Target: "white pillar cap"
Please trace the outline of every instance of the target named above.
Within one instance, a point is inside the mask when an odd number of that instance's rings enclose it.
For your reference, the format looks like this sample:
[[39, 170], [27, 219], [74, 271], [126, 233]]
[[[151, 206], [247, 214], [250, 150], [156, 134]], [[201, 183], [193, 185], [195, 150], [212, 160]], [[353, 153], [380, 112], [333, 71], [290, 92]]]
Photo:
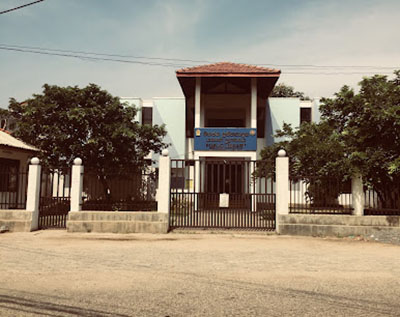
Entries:
[[162, 155], [166, 157], [170, 154], [169, 153], [168, 149], [163, 149], [162, 151]]
[[278, 152], [278, 157], [285, 157], [286, 155], [286, 151], [284, 149], [280, 149]]
[[40, 161], [39, 158], [35, 157], [33, 157], [30, 162], [32, 165], [39, 165]]
[[73, 164], [75, 165], [79, 165], [77, 166], [82, 165], [82, 159], [78, 157], [74, 159]]

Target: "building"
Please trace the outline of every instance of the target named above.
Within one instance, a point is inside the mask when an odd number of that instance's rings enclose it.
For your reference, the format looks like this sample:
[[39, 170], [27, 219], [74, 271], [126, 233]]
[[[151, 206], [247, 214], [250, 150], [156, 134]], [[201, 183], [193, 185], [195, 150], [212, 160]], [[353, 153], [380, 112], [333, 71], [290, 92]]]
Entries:
[[0, 129], [0, 209], [11, 209], [24, 208], [26, 197], [27, 175], [29, 160], [39, 151], [35, 147], [31, 146], [12, 136], [10, 132]]
[[[298, 98], [268, 98], [280, 74], [279, 70], [233, 63], [218, 63], [214, 64], [183, 69], [176, 72], [184, 97], [177, 97], [144, 99], [128, 97], [121, 98], [122, 101], [139, 108], [138, 121], [144, 124], [165, 124], [168, 132], [165, 142], [170, 143], [169, 151], [171, 158], [198, 158], [204, 156], [211, 156], [222, 157], [227, 155], [236, 157], [240, 155], [257, 159], [262, 148], [277, 141], [274, 137], [275, 131], [281, 128], [284, 122], [296, 127], [305, 121], [319, 121], [319, 100], [302, 100]], [[202, 149], [200, 144], [195, 145], [195, 128], [216, 128], [253, 129], [257, 130], [256, 145], [243, 151], [231, 148], [221, 149], [214, 151], [210, 148]]]
[[40, 150], [12, 136], [10, 132], [4, 129], [0, 129], [0, 163], [1, 168], [12, 168], [18, 171], [26, 171], [28, 167], [30, 159]]
[[[246, 161], [259, 159], [261, 150], [266, 146], [278, 141], [274, 136], [276, 130], [282, 128], [283, 122], [288, 123], [295, 127], [306, 121], [319, 121], [318, 100], [300, 100], [300, 98], [268, 98], [280, 76], [280, 70], [241, 64], [229, 63], [218, 63], [181, 69], [176, 72], [177, 78], [182, 90], [184, 97], [168, 98], [156, 98], [145, 100], [138, 98], [122, 98], [122, 100], [141, 109], [138, 116], [140, 122], [150, 124], [165, 124], [168, 132], [165, 142], [170, 144], [169, 149], [170, 158], [177, 159], [214, 161], [232, 159]], [[184, 184], [187, 189], [194, 188], [193, 179], [198, 178], [193, 175], [183, 177], [183, 173], [194, 173], [194, 168], [190, 171], [182, 171], [177, 167], [172, 170], [172, 186], [181, 186], [182, 179], [189, 180], [189, 184]], [[226, 177], [227, 171], [217, 171], [221, 167], [216, 167], [214, 162], [207, 165], [203, 182], [208, 177], [210, 183], [214, 173], [217, 178]], [[229, 171], [230, 177], [235, 178], [245, 171], [243, 167], [236, 167], [236, 172]], [[213, 180], [213, 182], [220, 183], [225, 187], [222, 180]], [[157, 161], [158, 155], [148, 156]], [[225, 182], [234, 183], [233, 179]], [[217, 190], [223, 192], [226, 188]], [[239, 188], [245, 185], [239, 184]]]

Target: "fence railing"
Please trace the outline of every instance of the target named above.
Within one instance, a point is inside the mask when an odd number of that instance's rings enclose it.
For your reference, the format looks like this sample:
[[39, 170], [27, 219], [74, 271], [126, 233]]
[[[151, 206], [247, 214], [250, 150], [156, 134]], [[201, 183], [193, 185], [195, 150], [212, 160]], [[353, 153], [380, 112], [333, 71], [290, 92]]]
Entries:
[[5, 170], [0, 170], [0, 209], [25, 209], [26, 207], [28, 177], [28, 173], [25, 171]]
[[364, 215], [380, 215], [384, 216], [399, 215], [400, 217], [400, 184], [399, 187], [391, 189], [385, 190], [380, 194], [372, 189], [365, 188], [364, 195], [364, 204], [365, 202], [364, 211]]
[[[170, 214], [169, 220], [170, 228], [215, 228], [257, 230], [273, 230], [275, 226], [275, 183], [273, 177], [264, 177], [259, 167], [260, 161], [219, 159], [192, 160], [172, 159], [171, 163]], [[222, 194], [226, 198], [223, 203]]]
[[65, 168], [53, 167], [51, 168], [43, 168], [41, 175], [40, 200], [39, 201], [39, 227], [43, 229], [48, 228], [65, 228], [68, 213], [70, 209], [71, 193], [71, 172], [70, 168]]
[[352, 205], [351, 184], [342, 182], [341, 180], [331, 177], [325, 177], [308, 176], [304, 177], [290, 177], [290, 201], [289, 212], [292, 213], [317, 214], [351, 214], [353, 209]]
[[157, 211], [157, 203], [155, 198], [157, 185], [157, 176], [155, 172], [148, 169], [143, 170], [138, 169], [125, 170], [118, 170], [102, 173], [92, 170], [85, 170], [83, 180], [83, 197], [82, 210], [113, 211]]

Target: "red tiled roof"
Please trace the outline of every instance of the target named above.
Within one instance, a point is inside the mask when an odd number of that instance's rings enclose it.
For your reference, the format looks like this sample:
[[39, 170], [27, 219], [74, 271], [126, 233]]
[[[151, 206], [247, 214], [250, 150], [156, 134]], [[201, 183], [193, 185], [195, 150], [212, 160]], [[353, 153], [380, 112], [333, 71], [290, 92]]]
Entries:
[[193, 75], [227, 75], [250, 76], [252, 75], [257, 76], [261, 75], [278, 76], [282, 72], [278, 69], [274, 69], [252, 65], [242, 64], [227, 62], [221, 62], [219, 63], [197, 66], [193, 67], [185, 68], [175, 71], [178, 77], [182, 76]]

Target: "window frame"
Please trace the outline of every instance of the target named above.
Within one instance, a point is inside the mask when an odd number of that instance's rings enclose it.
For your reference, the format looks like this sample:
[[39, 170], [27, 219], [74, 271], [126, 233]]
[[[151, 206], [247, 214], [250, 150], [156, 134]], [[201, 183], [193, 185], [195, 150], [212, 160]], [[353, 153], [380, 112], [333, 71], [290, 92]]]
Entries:
[[18, 182], [20, 160], [7, 159], [5, 158], [0, 158], [0, 192], [17, 192], [18, 190]]
[[151, 107], [142, 107], [142, 125], [147, 125], [145, 124], [152, 126], [153, 124], [153, 108]]
[[[300, 125], [305, 122], [311, 123], [312, 121], [312, 108], [310, 107], [300, 107]], [[307, 114], [306, 115], [304, 114], [305, 110], [307, 110]]]

